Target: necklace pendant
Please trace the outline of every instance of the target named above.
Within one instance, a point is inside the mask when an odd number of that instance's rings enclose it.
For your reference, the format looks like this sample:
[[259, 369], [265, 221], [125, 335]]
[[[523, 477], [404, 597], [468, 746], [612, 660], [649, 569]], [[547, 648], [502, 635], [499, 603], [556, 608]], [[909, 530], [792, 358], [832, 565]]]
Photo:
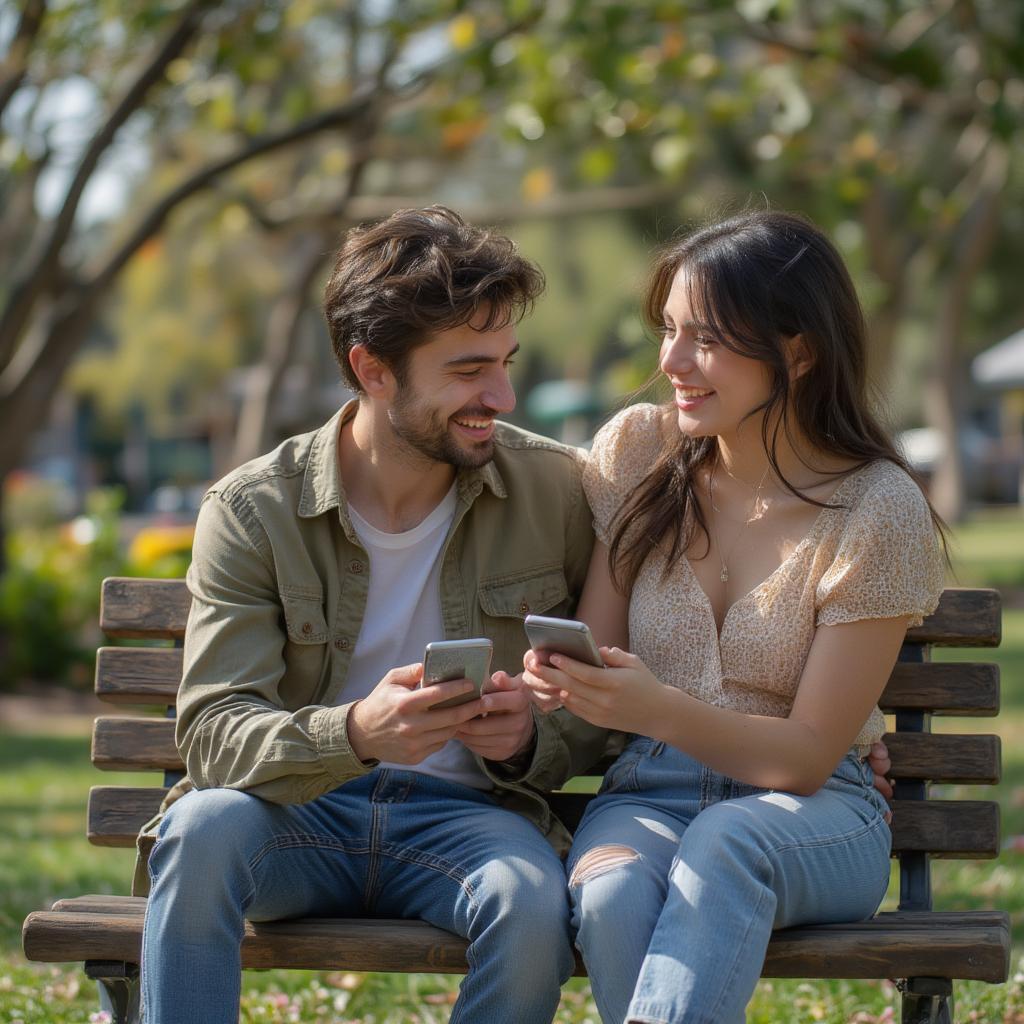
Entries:
[[724, 565], [721, 572], [720, 577], [721, 582], [727, 582], [729, 579], [729, 575], [728, 570]]

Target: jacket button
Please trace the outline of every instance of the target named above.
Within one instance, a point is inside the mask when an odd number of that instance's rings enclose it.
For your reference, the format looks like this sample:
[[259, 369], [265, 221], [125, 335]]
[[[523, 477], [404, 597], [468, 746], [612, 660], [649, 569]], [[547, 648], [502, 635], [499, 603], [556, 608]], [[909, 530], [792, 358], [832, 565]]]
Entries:
[[313, 628], [311, 622], [304, 622], [301, 627], [301, 631], [304, 635], [308, 635], [312, 633]]
[[522, 601], [519, 607], [520, 614], [526, 615], [530, 610], [530, 606], [526, 601]]
[[346, 638], [342, 638], [335, 640], [335, 648], [342, 651], [349, 649], [349, 640]]
[[354, 560], [350, 562], [349, 568], [352, 573], [359, 574], [363, 572], [364, 568], [364, 564], [358, 560]]

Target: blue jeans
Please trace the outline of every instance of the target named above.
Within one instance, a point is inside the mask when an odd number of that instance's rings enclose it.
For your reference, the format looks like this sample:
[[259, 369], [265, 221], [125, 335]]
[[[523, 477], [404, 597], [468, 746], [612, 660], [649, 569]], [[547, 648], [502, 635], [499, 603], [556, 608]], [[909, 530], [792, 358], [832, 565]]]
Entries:
[[600, 795], [590, 804], [577, 831], [568, 865], [576, 942], [590, 973], [595, 998], [604, 1024], [638, 1021], [663, 1024], [689, 1022], [739, 1023], [758, 980], [772, 929], [805, 923], [853, 921], [871, 917], [884, 895], [889, 877], [890, 830], [882, 818], [887, 806], [873, 788], [870, 767], [848, 754], [824, 787], [811, 797], [761, 790], [716, 773], [670, 746], [640, 736], [632, 741], [606, 775]]
[[489, 794], [412, 771], [378, 769], [307, 804], [280, 806], [237, 791], [218, 789], [190, 792], [169, 809], [149, 861], [152, 886], [144, 928], [142, 966], [143, 1013], [146, 1024], [233, 1024], [239, 1019], [240, 945], [244, 922], [307, 916], [366, 916], [419, 918], [468, 939], [468, 971], [450, 1019], [454, 1022], [548, 1024], [557, 1010], [560, 986], [573, 969], [563, 865], [537, 828], [525, 819], [498, 806]]

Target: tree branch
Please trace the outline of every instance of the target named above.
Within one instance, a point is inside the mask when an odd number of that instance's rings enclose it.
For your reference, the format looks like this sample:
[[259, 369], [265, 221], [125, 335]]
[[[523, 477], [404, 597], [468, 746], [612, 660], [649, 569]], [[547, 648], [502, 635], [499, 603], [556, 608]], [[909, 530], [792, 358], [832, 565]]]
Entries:
[[179, 55], [199, 29], [202, 15], [217, 0], [191, 0], [184, 9], [177, 24], [156, 52], [147, 62], [88, 145], [80, 161], [61, 207], [40, 252], [14, 286], [0, 322], [0, 368], [7, 363], [40, 295], [53, 287], [61, 250], [71, 231], [82, 194], [102, 155], [110, 145], [121, 126], [142, 104], [150, 88], [163, 77], [167, 65]]
[[[258, 157], [312, 137], [330, 129], [346, 127], [365, 119], [376, 122], [383, 107], [420, 92], [444, 72], [468, 57], [465, 51], [446, 58], [420, 71], [398, 86], [388, 87], [382, 78], [397, 56], [397, 50], [388, 49], [376, 81], [339, 106], [309, 117], [291, 128], [252, 139], [233, 153], [193, 173], [154, 205], [122, 244], [109, 257], [105, 265], [87, 282], [86, 287], [105, 287], [144, 243], [159, 230], [172, 211], [185, 200], [210, 186], [224, 174]], [[520, 21], [511, 24], [476, 47], [475, 51], [482, 51], [523, 27], [528, 22]]]
[[46, 9], [46, 0], [26, 0], [22, 10], [19, 22], [6, 57], [0, 65], [0, 118], [8, 103], [20, 86], [27, 72], [29, 54], [36, 37], [40, 30]]

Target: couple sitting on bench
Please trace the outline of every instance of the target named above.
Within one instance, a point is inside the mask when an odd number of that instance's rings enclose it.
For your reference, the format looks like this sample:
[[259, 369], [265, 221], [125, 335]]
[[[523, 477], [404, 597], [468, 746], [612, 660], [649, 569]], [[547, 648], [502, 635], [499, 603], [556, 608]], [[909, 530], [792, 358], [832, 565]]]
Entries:
[[[644, 304], [645, 318], [661, 337], [660, 370], [672, 388], [672, 402], [629, 406], [602, 428], [589, 455], [498, 422], [515, 407], [509, 367], [518, 349], [514, 327], [543, 289], [543, 275], [506, 238], [469, 226], [447, 208], [405, 211], [345, 237], [326, 291], [325, 314], [342, 375], [358, 396], [325, 425], [232, 472], [207, 493], [196, 528], [177, 740], [193, 787], [164, 814], [148, 864], [151, 885], [143, 936], [142, 991], [147, 1024], [237, 1020], [243, 922], [305, 916], [418, 917], [468, 939], [468, 970], [451, 1021], [550, 1022], [579, 948], [603, 1021], [742, 1021], [774, 927], [871, 917], [888, 886], [890, 846], [878, 701], [907, 630], [935, 608], [944, 580], [941, 525], [866, 404], [864, 319], [848, 273], [832, 244], [804, 219], [780, 212], [746, 213], [671, 244], [657, 256]], [[472, 690], [465, 679], [420, 686], [425, 644], [474, 636], [492, 640], [495, 672], [483, 695], [455, 706], [435, 707]], [[529, 651], [522, 619], [528, 613], [583, 619], [600, 645], [604, 668]], [[621, 752], [572, 838], [542, 795], [593, 764], [616, 735]]]

